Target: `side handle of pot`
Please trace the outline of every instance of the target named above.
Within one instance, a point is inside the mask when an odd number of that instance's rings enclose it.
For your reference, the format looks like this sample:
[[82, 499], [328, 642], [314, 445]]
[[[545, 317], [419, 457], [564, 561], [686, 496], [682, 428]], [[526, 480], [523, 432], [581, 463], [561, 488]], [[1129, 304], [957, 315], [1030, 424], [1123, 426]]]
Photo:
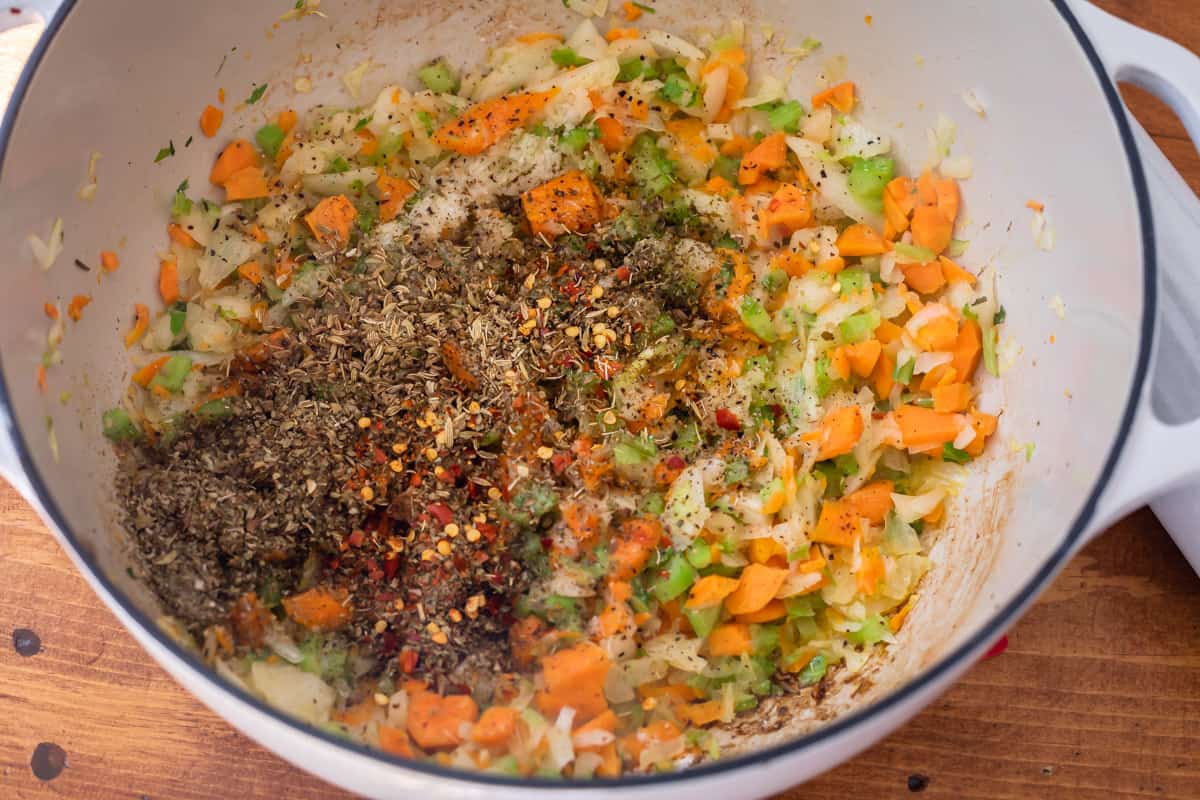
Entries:
[[[1137, 122], [1130, 119], [1147, 178], [1152, 209], [1159, 279], [1156, 357], [1138, 414], [1109, 489], [1100, 500], [1090, 532], [1097, 533], [1121, 516], [1148, 501], [1194, 567], [1200, 572], [1200, 419], [1172, 425], [1162, 419], [1187, 419], [1187, 397], [1200, 393], [1200, 355], [1193, 346], [1200, 333], [1200, 264], [1194, 245], [1200, 235], [1200, 201]], [[1091, 39], [1114, 82], [1125, 81], [1149, 90], [1175, 109], [1193, 139], [1200, 147], [1200, 58], [1176, 43], [1128, 24], [1082, 0], [1070, 4]], [[1189, 347], [1171, 347], [1172, 341], [1193, 345]]]
[[0, 31], [39, 21], [48, 25], [62, 5], [62, 0], [24, 0], [11, 5], [6, 9], [0, 10]]

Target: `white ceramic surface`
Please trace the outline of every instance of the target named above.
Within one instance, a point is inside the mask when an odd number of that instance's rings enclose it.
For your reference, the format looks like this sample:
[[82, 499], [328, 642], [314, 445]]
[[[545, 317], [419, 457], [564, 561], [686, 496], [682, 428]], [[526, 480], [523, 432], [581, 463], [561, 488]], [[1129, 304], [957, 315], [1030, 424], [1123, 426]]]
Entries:
[[[67, 251], [49, 273], [37, 269], [25, 244], [4, 254], [8, 293], [0, 336], [0, 367], [5, 399], [0, 467], [33, 501], [97, 591], [150, 653], [175, 677], [231, 723], [304, 769], [371, 797], [527, 797], [534, 793], [690, 797], [698, 790], [722, 797], [760, 796], [803, 781], [862, 750], [907, 719], [965, 670], [1035, 596], [1090, 531], [1163, 488], [1181, 486], [1199, 474], [1195, 427], [1164, 427], [1142, 402], [1153, 318], [1153, 263], [1146, 258], [1150, 206], [1125, 122], [1064, 7], [1038, 0], [921, 0], [921, 15], [899, 1], [881, 9], [859, 0], [830, 4], [727, 0], [705, 6], [712, 22], [732, 15], [772, 25], [778, 38], [821, 37], [824, 55], [800, 66], [793, 78], [796, 96], [806, 97], [823, 56], [844, 53], [864, 98], [863, 116], [894, 136], [910, 167], [919, 167], [926, 151], [925, 132], [940, 110], [960, 123], [958, 151], [975, 157], [975, 176], [965, 186], [969, 264], [996, 264], [1009, 325], [1023, 352], [1004, 380], [986, 386], [987, 402], [1006, 408], [998, 443], [963, 495], [956, 524], [963, 536], [977, 532], [997, 545], [974, 593], [904, 687], [788, 746], [673, 776], [578, 788], [522, 786], [398, 763], [298, 727], [224, 685], [156, 632], [151, 599], [124, 575], [122, 549], [113, 545], [112, 457], [99, 434], [99, 415], [129, 378], [119, 334], [127, 329], [134, 301], [153, 298], [153, 266], [170, 195], [182, 177], [206, 175], [215, 145], [201, 138], [185, 149], [199, 110], [224, 85], [233, 100], [263, 80], [273, 87], [262, 104], [230, 114], [223, 135], [255, 129], [268, 109], [324, 101], [348, 104], [339, 76], [370, 56], [377, 66], [365, 80], [365, 95], [440, 52], [462, 58], [519, 31], [567, 23], [572, 17], [558, 1], [463, 0], [430, 8], [402, 2], [325, 0], [328, 17], [271, 27], [290, 2], [147, 3], [136, 0], [77, 0], [52, 26], [53, 35], [11, 113], [0, 175], [0, 230], [11, 243], [46, 232], [57, 215], [66, 221]], [[1114, 65], [1137, 64], [1144, 82], [1161, 91], [1199, 73], [1193, 58], [1126, 56], [1162, 46], [1076, 2]], [[40, 304], [84, 292], [95, 297], [82, 322], [71, 325], [47, 395], [37, 393], [32, 379], [47, 325]], [[1043, 200], [1059, 238], [1053, 253], [1034, 247], [1024, 202]], [[69, 264], [118, 245], [124, 267], [101, 281]], [[693, 4], [660, 0], [655, 23], [685, 33], [697, 26]], [[76, 199], [90, 151], [101, 152], [99, 193], [91, 204]], [[1154, 210], [1170, 227], [1189, 224], [1171, 189], [1156, 189]], [[967, 88], [978, 91], [990, 110], [986, 120], [972, 114], [960, 98]], [[287, 91], [297, 73], [312, 77], [317, 91], [297, 100]], [[1160, 242], [1194, 240], [1195, 230], [1161, 227]], [[171, 138], [180, 154], [156, 166], [152, 157]], [[1134, 433], [1116, 481], [1108, 481], [1130, 427]], [[1007, 444], [1030, 442], [1038, 449], [1028, 465]], [[1167, 95], [1186, 109], [1195, 98], [1183, 87]], [[46, 431], [52, 419], [61, 458], [52, 457]], [[1062, 320], [1049, 308], [1056, 295], [1068, 310]]]

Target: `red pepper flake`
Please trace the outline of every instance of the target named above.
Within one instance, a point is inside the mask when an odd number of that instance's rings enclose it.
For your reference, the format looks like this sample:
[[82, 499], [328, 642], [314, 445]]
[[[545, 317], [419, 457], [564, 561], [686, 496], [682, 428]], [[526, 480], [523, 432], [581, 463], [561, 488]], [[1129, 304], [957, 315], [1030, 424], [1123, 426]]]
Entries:
[[734, 431], [740, 431], [741, 427], [740, 423], [737, 417], [727, 409], [723, 408], [717, 410], [715, 415], [716, 423], [722, 429]]
[[981, 660], [987, 660], [1000, 655], [1005, 652], [1008, 646], [1008, 639], [1007, 635], [1004, 635], [987, 651]]
[[686, 461], [680, 455], [672, 455], [667, 459], [666, 464], [669, 469], [674, 470], [683, 470], [686, 466]]
[[91, 302], [91, 297], [87, 295], [75, 295], [71, 300], [68, 306], [68, 315], [74, 321], [78, 322], [81, 318], [83, 309]]
[[448, 505], [442, 502], [433, 502], [428, 507], [428, 511], [443, 527], [451, 523], [454, 517], [452, 511]]
[[[571, 463], [572, 458], [568, 451], [559, 451], [554, 454], [550, 461], [551, 468], [556, 475], [561, 475]], [[470, 484], [472, 487], [474, 484]]]
[[357, 547], [361, 546], [363, 544], [365, 537], [365, 532], [360, 529], [355, 529], [347, 538], [347, 542], [350, 546]]
[[617, 281], [624, 282], [630, 280], [631, 276], [631, 271], [628, 267], [622, 266], [615, 269], [614, 276]]
[[400, 559], [398, 555], [394, 555], [385, 560], [384, 565], [384, 573], [387, 580], [393, 579], [397, 574], [400, 564]]
[[388, 458], [384, 451], [378, 447], [373, 447], [373, 458], [376, 464], [384, 464], [388, 462]]

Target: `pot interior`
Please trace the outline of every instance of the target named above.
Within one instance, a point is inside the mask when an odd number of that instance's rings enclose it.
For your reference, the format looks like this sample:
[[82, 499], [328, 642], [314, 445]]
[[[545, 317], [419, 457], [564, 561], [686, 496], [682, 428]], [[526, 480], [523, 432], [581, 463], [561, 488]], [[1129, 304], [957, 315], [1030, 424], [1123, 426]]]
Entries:
[[[1007, 317], [1008, 372], [986, 382], [981, 409], [1002, 413], [999, 435], [954, 501], [931, 554], [935, 564], [890, 659], [876, 659], [862, 674], [833, 688], [819, 704], [806, 697], [777, 699], [730, 733], [729, 745], [750, 748], [799, 736], [846, 709], [872, 703], [910, 680], [992, 620], [1059, 551], [1081, 514], [1118, 434], [1139, 358], [1144, 285], [1142, 235], [1130, 167], [1107, 98], [1065, 19], [1052, 3], [926, 0], [918, 14], [904, 4], [721, 1], [705, 5], [702, 20], [694, 3], [658, 0], [654, 17], [641, 23], [689, 35], [730, 18], [744, 19], [757, 69], [789, 76], [793, 96], [807, 97], [831, 59], [845, 58], [847, 75], [859, 85], [864, 121], [892, 136], [907, 172], [919, 171], [929, 149], [927, 133], [942, 112], [959, 124], [955, 152], [972, 156], [975, 175], [963, 184], [966, 221], [956, 235], [971, 242], [962, 262], [974, 270], [994, 264]], [[280, 108], [368, 103], [386, 83], [413, 83], [414, 68], [440, 53], [463, 59], [524, 31], [572, 27], [580, 19], [557, 1], [457, 0], [442, 4], [324, 0], [323, 15], [278, 23], [292, 2], [178, 4], [111, 0], [71, 3], [14, 113], [0, 176], [0, 230], [11, 244], [3, 257], [9, 298], [0, 344], [10, 412], [42, 497], [66, 536], [122, 598], [151, 620], [158, 615], [153, 598], [127, 574], [128, 555], [111, 496], [114, 459], [100, 432], [100, 413], [118, 399], [131, 374], [121, 336], [131, 327], [134, 302], [157, 303], [154, 278], [172, 193], [183, 179], [202, 184], [221, 139], [252, 133]], [[67, 322], [61, 362], [49, 368], [46, 393], [34, 384], [49, 325], [41, 304], [65, 302], [78, 293], [93, 298], [80, 322]], [[57, 216], [65, 221], [65, 251], [48, 272], [36, 266], [25, 237], [46, 235]], [[216, 141], [200, 136], [196, 118], [223, 86], [228, 95], [226, 123]], [[1052, 252], [1035, 247], [1026, 200], [1041, 201], [1058, 236]], [[78, 199], [90, 153], [99, 152], [97, 196], [91, 202]], [[342, 77], [369, 59], [358, 102], [350, 97]], [[786, 53], [810, 34], [824, 45], [802, 62]], [[100, 250], [117, 250], [123, 266], [111, 275], [96, 269]], [[986, 118], [971, 111], [961, 97], [972, 89], [987, 107]], [[270, 87], [260, 104], [238, 105], [256, 84]], [[156, 164], [154, 155], [170, 141], [177, 154]], [[297, 77], [311, 79], [312, 93], [296, 93]]]

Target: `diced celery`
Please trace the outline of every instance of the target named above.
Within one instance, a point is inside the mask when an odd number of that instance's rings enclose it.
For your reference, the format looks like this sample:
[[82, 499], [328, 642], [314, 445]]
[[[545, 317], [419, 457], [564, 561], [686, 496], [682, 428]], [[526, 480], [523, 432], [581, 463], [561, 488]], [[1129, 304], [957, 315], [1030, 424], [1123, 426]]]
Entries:
[[891, 181], [895, 172], [895, 164], [893, 159], [883, 156], [855, 160], [851, 168], [848, 180], [848, 187], [852, 195], [864, 206], [877, 213], [883, 210], [882, 196], [887, 183]]
[[815, 363], [815, 372], [816, 384], [815, 388], [817, 396], [822, 399], [828, 395], [834, 388], [835, 381], [834, 377], [830, 375], [831, 358], [826, 354], [819, 357]]
[[273, 159], [277, 154], [282, 143], [285, 137], [285, 133], [277, 124], [271, 123], [260, 128], [256, 134], [256, 142], [265, 155]]
[[806, 111], [799, 101], [792, 100], [787, 102], [778, 104], [768, 111], [768, 122], [774, 130], [790, 133], [797, 133], [800, 119]]
[[894, 244], [894, 249], [899, 263], [912, 263], [923, 264], [931, 262], [936, 259], [937, 255], [931, 250], [913, 245], [906, 244], [902, 242], [898, 242]]
[[994, 327], [989, 326], [983, 330], [982, 342], [983, 358], [984, 364], [987, 371], [994, 376], [999, 376], [998, 362], [996, 350], [996, 344], [997, 332]]
[[841, 293], [845, 295], [863, 291], [870, 285], [870, 279], [866, 271], [861, 269], [845, 269], [837, 274], [837, 280], [840, 286]]
[[801, 684], [806, 686], [817, 683], [824, 677], [828, 667], [828, 662], [825, 654], [817, 654], [801, 671], [799, 677]]
[[771, 343], [779, 338], [770, 316], [760, 302], [755, 298], [748, 296], [743, 298], [740, 308], [740, 316], [747, 329], [764, 342]]
[[685, 74], [679, 73], [669, 75], [659, 91], [659, 95], [664, 99], [681, 107], [687, 107], [699, 102], [699, 88], [687, 78]]
[[123, 408], [115, 407], [104, 412], [102, 416], [102, 429], [105, 436], [114, 442], [129, 441], [139, 438], [141, 434], [139, 428], [135, 425], [130, 416]]
[[846, 640], [854, 644], [873, 645], [882, 640], [888, 633], [887, 625], [879, 615], [875, 615], [864, 620], [861, 627], [856, 631], [846, 633]]
[[232, 408], [228, 400], [223, 398], [219, 398], [203, 403], [196, 411], [197, 416], [203, 419], [211, 420], [227, 418], [232, 414]]
[[765, 503], [777, 493], [783, 491], [783, 480], [777, 476], [759, 490], [759, 498]]
[[664, 496], [660, 493], [652, 493], [644, 496], [641, 507], [645, 513], [656, 516], [662, 514], [665, 509], [665, 501]]
[[614, 459], [619, 466], [630, 466], [648, 463], [657, 455], [658, 451], [654, 440], [646, 434], [637, 437], [625, 435], [613, 446], [613, 453]]
[[724, 479], [727, 485], [733, 485], [742, 482], [749, 476], [749, 467], [747, 462], [743, 459], [735, 459], [727, 462], [724, 473]]
[[455, 71], [445, 60], [440, 58], [420, 68], [417, 73], [418, 78], [425, 87], [430, 91], [438, 93], [457, 93], [459, 86], [459, 80]]
[[655, 320], [652, 324], [650, 330], [650, 335], [654, 340], [670, 334], [676, 330], [676, 324], [670, 314], [662, 313]]
[[844, 342], [851, 343], [861, 342], [870, 338], [881, 323], [882, 319], [878, 310], [872, 308], [852, 315], [839, 324], [839, 332]]
[[952, 462], [958, 464], [965, 464], [971, 460], [971, 456], [965, 451], [958, 448], [954, 447], [952, 443], [947, 442], [943, 444], [942, 460]]
[[765, 290], [769, 293], [774, 294], [787, 288], [789, 280], [787, 273], [781, 269], [772, 269], [762, 278], [762, 284]]
[[720, 155], [715, 159], [710, 170], [710, 177], [722, 177], [732, 185], [736, 186], [738, 183], [738, 178], [740, 167], [740, 159], [724, 155]]
[[651, 591], [660, 602], [668, 602], [687, 592], [698, 577], [697, 571], [687, 560], [683, 555], [676, 553], [671, 556], [662, 572], [666, 573], [664, 577], [657, 578], [651, 586]]
[[159, 387], [171, 393], [177, 393], [182, 390], [183, 384], [192, 367], [192, 360], [189, 356], [173, 355], [164, 363], [150, 383], [150, 388]]
[[187, 315], [186, 303], [177, 303], [169, 310], [170, 325], [170, 329], [172, 336], [179, 336], [183, 331], [185, 326]]
[[712, 549], [708, 542], [701, 540], [696, 540], [685, 552], [685, 556], [689, 563], [697, 569], [702, 569], [708, 566], [712, 563]]
[[722, 605], [718, 604], [710, 607], [696, 610], [684, 608], [684, 614], [699, 639], [707, 637], [715, 627], [720, 618]]
[[572, 48], [565, 47], [554, 49], [551, 53], [552, 60], [557, 66], [564, 67], [576, 67], [585, 65], [591, 63], [591, 59], [585, 58], [578, 55]]
[[780, 627], [776, 625], [753, 625], [751, 629], [754, 655], [766, 657], [778, 649], [780, 640]]
[[900, 384], [908, 384], [912, 379], [915, 367], [915, 359], [909, 359], [903, 364], [898, 364], [894, 372], [893, 379]]
[[787, 611], [788, 618], [809, 618], [815, 616], [815, 610], [812, 603], [811, 596], [801, 596], [789, 597], [784, 600], [784, 604]]

